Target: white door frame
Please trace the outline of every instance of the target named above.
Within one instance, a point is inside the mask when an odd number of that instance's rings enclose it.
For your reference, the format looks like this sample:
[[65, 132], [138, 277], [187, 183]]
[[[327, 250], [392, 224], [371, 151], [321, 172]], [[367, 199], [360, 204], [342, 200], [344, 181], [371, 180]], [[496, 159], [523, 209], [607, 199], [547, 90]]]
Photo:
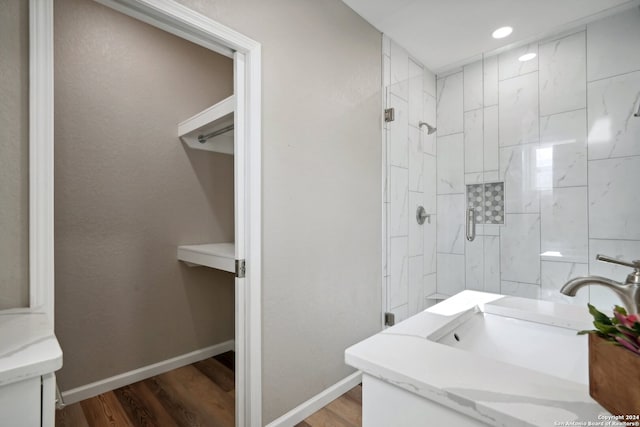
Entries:
[[[95, 0], [104, 5], [204, 47], [234, 59], [234, 88], [237, 104], [235, 122], [235, 155], [236, 181], [236, 259], [246, 259], [246, 277], [236, 279], [236, 298], [235, 302], [236, 322], [236, 427], [257, 427], [261, 426], [261, 225], [261, 45], [237, 32], [172, 0]], [[53, 0], [30, 0], [30, 254], [30, 307], [42, 307], [53, 323], [54, 292], [53, 193]]]
[[246, 259], [246, 272], [244, 278], [236, 279], [235, 305], [236, 321], [236, 426], [261, 426], [261, 298], [260, 293], [261, 263], [260, 249], [261, 227], [261, 48], [260, 44], [190, 9], [171, 0], [95, 0], [105, 5], [180, 37], [234, 59], [234, 89], [236, 97], [234, 160], [236, 172], [235, 208], [236, 226], [236, 259]]
[[54, 202], [53, 122], [53, 0], [30, 0], [29, 5], [29, 305], [31, 310], [45, 312], [52, 327], [54, 320]]

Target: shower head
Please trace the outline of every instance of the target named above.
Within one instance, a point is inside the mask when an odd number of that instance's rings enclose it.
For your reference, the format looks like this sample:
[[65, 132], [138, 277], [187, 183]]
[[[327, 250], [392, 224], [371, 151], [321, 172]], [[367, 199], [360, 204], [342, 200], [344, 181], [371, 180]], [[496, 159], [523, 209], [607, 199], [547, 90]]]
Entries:
[[435, 131], [436, 133], [437, 128], [432, 126], [425, 122], [421, 122], [423, 121], [419, 122], [419, 127], [421, 128], [424, 126], [428, 127], [427, 128], [427, 134], [429, 135], [434, 133]]

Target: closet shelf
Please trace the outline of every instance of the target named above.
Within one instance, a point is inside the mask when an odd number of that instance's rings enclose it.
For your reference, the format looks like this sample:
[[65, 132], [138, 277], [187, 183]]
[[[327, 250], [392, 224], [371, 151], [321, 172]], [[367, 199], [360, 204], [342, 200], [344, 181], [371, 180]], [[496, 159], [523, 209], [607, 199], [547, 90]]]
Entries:
[[[234, 140], [233, 135], [234, 115], [236, 103], [234, 94], [188, 119], [182, 122], [178, 126], [178, 135], [183, 142], [193, 149], [212, 151], [233, 155], [234, 151]], [[202, 137], [214, 134], [201, 143]]]
[[206, 244], [194, 245], [178, 246], [177, 253], [177, 258], [185, 263], [189, 266], [204, 266], [229, 272], [235, 273], [235, 247], [234, 243], [216, 243], [214, 244]]

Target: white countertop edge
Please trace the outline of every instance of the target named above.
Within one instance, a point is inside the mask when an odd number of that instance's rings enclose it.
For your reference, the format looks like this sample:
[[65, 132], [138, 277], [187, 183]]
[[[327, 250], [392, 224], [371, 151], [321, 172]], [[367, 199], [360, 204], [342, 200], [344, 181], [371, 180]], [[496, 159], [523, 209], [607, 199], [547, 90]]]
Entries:
[[62, 367], [62, 351], [45, 313], [33, 309], [25, 308], [23, 309], [12, 309], [0, 311], [0, 385], [5, 385], [54, 372]]
[[490, 408], [483, 407], [482, 403], [469, 400], [462, 396], [457, 396], [444, 390], [432, 387], [425, 383], [421, 383], [418, 387], [415, 380], [397, 372], [382, 369], [378, 366], [368, 366], [367, 361], [353, 357], [346, 357], [346, 363], [352, 366], [359, 366], [364, 375], [369, 375], [437, 403], [490, 425], [519, 426], [538, 427], [532, 424], [526, 423], [512, 417], [497, 413]]
[[[435, 330], [476, 306], [486, 309], [489, 304], [492, 312], [504, 310], [505, 314], [512, 315], [522, 311], [538, 310], [525, 315], [526, 320], [548, 323], [553, 319], [555, 324], [576, 329], [588, 324], [589, 317], [586, 308], [574, 307], [547, 302], [472, 291], [465, 291], [447, 300], [347, 349], [345, 353], [346, 363], [368, 374], [460, 412], [491, 425], [526, 426], [553, 425], [553, 421], [582, 420], [584, 416], [596, 418], [599, 413], [607, 413], [589, 396], [588, 386], [472, 354], [465, 351], [441, 345], [426, 339]], [[425, 366], [445, 366], [436, 370], [427, 370]], [[492, 381], [486, 381], [489, 374]]]

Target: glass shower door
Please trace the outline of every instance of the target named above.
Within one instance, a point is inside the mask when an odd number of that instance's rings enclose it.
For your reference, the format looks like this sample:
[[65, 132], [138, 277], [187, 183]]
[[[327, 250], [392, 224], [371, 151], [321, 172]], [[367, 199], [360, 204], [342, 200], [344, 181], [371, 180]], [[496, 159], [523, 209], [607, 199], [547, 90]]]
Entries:
[[409, 58], [409, 78], [387, 86], [385, 91], [384, 154], [384, 210], [385, 214], [384, 241], [384, 299], [387, 324], [397, 323], [425, 309], [429, 304], [429, 297], [436, 293], [435, 246], [435, 210], [436, 206], [435, 187], [436, 174], [435, 151], [435, 134], [428, 134], [427, 122], [435, 126], [435, 99], [424, 91], [424, 70]]

